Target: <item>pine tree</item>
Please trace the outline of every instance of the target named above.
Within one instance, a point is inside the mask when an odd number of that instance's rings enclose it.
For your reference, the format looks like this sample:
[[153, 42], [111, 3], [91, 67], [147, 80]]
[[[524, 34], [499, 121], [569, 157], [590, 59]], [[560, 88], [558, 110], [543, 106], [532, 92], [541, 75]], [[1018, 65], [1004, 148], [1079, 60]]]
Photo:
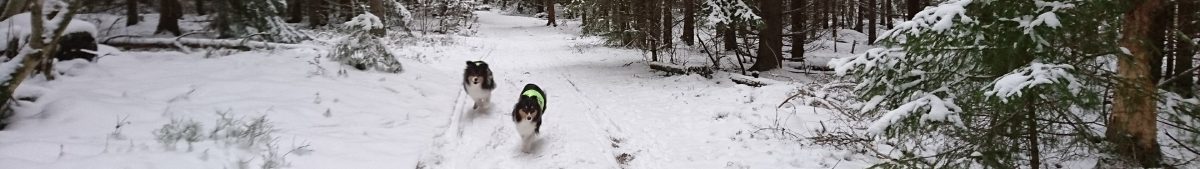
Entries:
[[[845, 75], [860, 81], [855, 93], [866, 102], [858, 111], [865, 116], [879, 117], [868, 125], [868, 132], [879, 137], [873, 145], [889, 145], [889, 153], [883, 167], [930, 168], [1040, 168], [1046, 165], [1097, 157], [1106, 148], [1094, 143], [1105, 138], [1102, 130], [1093, 124], [1103, 124], [1107, 89], [1115, 72], [1103, 66], [1119, 57], [1120, 46], [1116, 40], [1120, 29], [1110, 26], [1120, 20], [1122, 3], [1103, 0], [1038, 2], [1028, 1], [992, 1], [950, 0], [935, 7], [912, 13], [911, 20], [900, 23], [879, 35], [880, 48], [870, 49], [864, 54], [834, 60], [829, 63], [839, 75]], [[1155, 95], [1153, 91], [1140, 95]], [[909, 5], [919, 3], [909, 0]], [[1051, 159], [1047, 154], [1057, 155]]]
[[[1151, 70], [1151, 60], [1163, 56], [1155, 49], [1161, 49], [1162, 28], [1166, 23], [1156, 22], [1152, 20], [1163, 13], [1163, 0], [1130, 0], [1133, 8], [1125, 12], [1120, 43], [1127, 50], [1130, 56], [1118, 57], [1118, 65], [1117, 74], [1119, 78], [1114, 96], [1113, 111], [1109, 118], [1106, 133], [1106, 139], [1115, 144], [1117, 154], [1142, 167], [1160, 167], [1162, 154], [1157, 140], [1157, 123], [1155, 95], [1146, 93], [1153, 93], [1157, 91]], [[1160, 33], [1156, 37], [1155, 32]]]
[[782, 0], [761, 0], [759, 8], [762, 12], [761, 16], [764, 24], [759, 32], [759, 44], [757, 52], [757, 58], [755, 63], [749, 70], [763, 71], [776, 69], [781, 66], [782, 56], [782, 39], [781, 34], [783, 26], [782, 15]]
[[294, 43], [309, 39], [309, 37], [286, 23], [280, 15], [284, 5], [283, 0], [248, 0], [244, 1], [226, 0], [216, 0], [213, 4], [217, 13], [211, 26], [215, 28], [219, 34], [221, 38], [242, 38], [252, 36], [259, 36], [269, 41], [275, 42]]
[[805, 29], [808, 12], [804, 9], [806, 4], [807, 0], [791, 0], [790, 5], [790, 9], [793, 13], [791, 17], [791, 22], [792, 30], [791, 34], [792, 42], [791, 44], [792, 48], [790, 53], [792, 59], [804, 60], [805, 44], [808, 33]]
[[690, 46], [694, 44], [695, 38], [695, 29], [696, 29], [695, 25], [696, 19], [695, 15], [696, 11], [696, 0], [683, 0], [684, 10], [684, 18], [681, 39], [686, 45]]

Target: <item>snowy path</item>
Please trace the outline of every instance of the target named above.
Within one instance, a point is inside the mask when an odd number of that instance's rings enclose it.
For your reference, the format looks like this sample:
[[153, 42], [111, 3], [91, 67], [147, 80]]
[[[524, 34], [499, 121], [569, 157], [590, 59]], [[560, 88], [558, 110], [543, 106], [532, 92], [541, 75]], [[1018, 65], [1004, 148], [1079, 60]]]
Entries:
[[[708, 79], [697, 76], [665, 76], [647, 68], [639, 51], [604, 47], [597, 37], [579, 37], [577, 22], [568, 22], [557, 27], [546, 27], [544, 20], [479, 11], [478, 35], [470, 37], [454, 36], [450, 45], [407, 46], [393, 50], [404, 56], [424, 56], [424, 60], [405, 58], [405, 73], [398, 74], [352, 71], [343, 76], [336, 72], [345, 67], [316, 57], [323, 51], [309, 49], [239, 52], [224, 57], [222, 53], [126, 52], [104, 58], [97, 63], [57, 66], [69, 74], [51, 82], [35, 80], [20, 87], [20, 95], [40, 96], [37, 101], [20, 106], [13, 124], [0, 135], [0, 168], [198, 168], [259, 168], [269, 150], [245, 148], [209, 140], [169, 147], [157, 141], [152, 133], [174, 120], [198, 121], [204, 130], [212, 130], [220, 111], [244, 119], [265, 115], [272, 123], [280, 154], [296, 146], [308, 144], [313, 152], [285, 154], [288, 168], [410, 168], [421, 164], [428, 168], [768, 168], [861, 168], [870, 161], [839, 151], [810, 145], [755, 130], [778, 122], [791, 130], [806, 131], [816, 128], [828, 110], [804, 106], [775, 109], [796, 87], [788, 84], [756, 88], [737, 85], [722, 77]], [[523, 84], [534, 83], [546, 90], [548, 106], [542, 133], [532, 153], [522, 153], [510, 111]], [[468, 112], [471, 103], [462, 92], [460, 82], [465, 60], [486, 60], [496, 74], [497, 90], [493, 92], [492, 108], [484, 112]]]
[[[778, 86], [759, 89], [736, 85], [721, 78], [707, 79], [697, 76], [663, 77], [647, 68], [639, 51], [599, 47], [600, 40], [593, 38], [580, 38], [574, 24], [558, 27], [544, 27], [545, 20], [480, 12], [481, 29], [477, 38], [467, 40], [466, 44], [480, 44], [481, 50], [459, 54], [462, 59], [475, 59], [482, 55], [496, 73], [499, 88], [494, 93], [494, 107], [480, 118], [468, 119], [461, 124], [461, 136], [442, 137], [435, 139], [436, 148], [428, 155], [441, 157], [425, 158], [424, 163], [444, 162], [440, 166], [446, 168], [732, 168], [756, 166], [769, 166], [793, 168], [831, 168], [836, 161], [822, 160], [829, 152], [804, 150], [794, 142], [746, 140], [756, 120], [767, 118], [761, 112], [774, 113], [775, 108], [790, 91], [791, 86]], [[541, 145], [531, 155], [519, 152], [519, 139], [510, 120], [511, 107], [524, 83], [535, 83], [545, 89], [549, 97]], [[810, 119], [792, 119], [797, 127], [804, 128], [823, 118]], [[457, 60], [438, 67], [461, 67], [461, 61]]]

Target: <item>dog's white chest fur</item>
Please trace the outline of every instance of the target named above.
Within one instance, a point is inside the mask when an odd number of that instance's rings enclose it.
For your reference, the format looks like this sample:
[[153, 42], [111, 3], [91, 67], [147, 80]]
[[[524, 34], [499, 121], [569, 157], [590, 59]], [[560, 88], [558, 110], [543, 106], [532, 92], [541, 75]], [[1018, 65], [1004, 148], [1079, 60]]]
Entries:
[[489, 98], [490, 96], [491, 90], [485, 89], [483, 89], [482, 85], [478, 84], [470, 84], [466, 86], [466, 91], [469, 96], [476, 100], [480, 100]]
[[516, 127], [519, 133], [522, 137], [524, 139], [528, 141], [535, 134], [535, 130], [536, 130], [538, 126], [531, 120], [525, 120], [523, 119], [518, 122], [517, 121]]

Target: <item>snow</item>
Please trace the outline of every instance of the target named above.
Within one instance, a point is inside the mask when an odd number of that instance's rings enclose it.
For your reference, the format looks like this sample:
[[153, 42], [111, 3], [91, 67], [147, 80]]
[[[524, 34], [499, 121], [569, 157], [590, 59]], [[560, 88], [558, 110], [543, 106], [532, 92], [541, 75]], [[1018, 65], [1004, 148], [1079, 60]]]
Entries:
[[376, 16], [370, 13], [363, 13], [353, 18], [349, 21], [346, 22], [342, 25], [348, 26], [354, 28], [359, 28], [363, 30], [381, 29], [385, 27], [382, 21]]
[[[14, 39], [18, 40], [17, 43], [24, 44], [28, 41], [29, 36], [32, 32], [32, 28], [31, 13], [26, 12], [14, 15], [0, 22], [0, 35], [0, 46], [4, 46], [7, 47], [10, 40]], [[97, 31], [96, 26], [88, 22], [77, 20], [72, 20], [64, 31], [65, 34], [81, 32], [86, 32], [94, 36], [97, 35]], [[51, 35], [58, 27], [63, 15], [59, 15], [51, 20], [49, 19], [44, 21], [43, 28], [44, 35]], [[52, 38], [48, 36], [43, 37], [47, 39]]]
[[[57, 69], [67, 73], [52, 82], [33, 78], [18, 90], [20, 96], [38, 96], [38, 100], [21, 104], [9, 128], [0, 132], [0, 164], [13, 168], [225, 168], [258, 167], [274, 160], [286, 160], [285, 168], [413, 168], [419, 164], [429, 168], [866, 168], [876, 159], [835, 148], [800, 144], [803, 140], [754, 131], [766, 126], [785, 127], [805, 135], [824, 126], [834, 111], [800, 104], [785, 110], [777, 107], [799, 88], [793, 83], [781, 82], [758, 88], [734, 84], [726, 73], [710, 79], [696, 75], [666, 76], [649, 69], [638, 50], [604, 47], [598, 38], [580, 36], [577, 21], [568, 21], [558, 27], [545, 27], [543, 20], [478, 11], [480, 26], [477, 36], [446, 35], [445, 40], [453, 42], [439, 45], [388, 46], [406, 66], [405, 72], [398, 74], [356, 70], [319, 56], [329, 53], [328, 47], [299, 47], [243, 52], [217, 50], [209, 52], [133, 51], [118, 52], [102, 46], [98, 53], [111, 54], [95, 63], [78, 62]], [[221, 118], [218, 111], [243, 120], [263, 116], [275, 127], [271, 135], [278, 150], [232, 146], [221, 141], [199, 141], [187, 148], [182, 142], [173, 149], [158, 142], [152, 133], [174, 120], [192, 120], [211, 130]], [[548, 104], [541, 131], [528, 154], [520, 151], [521, 141], [510, 111], [523, 84], [536, 83], [546, 91]], [[460, 85], [463, 60], [486, 60], [497, 78], [490, 109], [469, 111], [471, 103]], [[307, 151], [288, 151], [306, 145]]]
[[973, 0], [954, 0], [937, 5], [937, 7], [928, 7], [914, 15], [911, 20], [897, 23], [893, 29], [883, 32], [879, 37], [883, 39], [888, 37], [899, 36], [903, 33], [914, 35], [929, 30], [940, 33], [950, 29], [957, 23], [974, 23], [975, 20], [966, 15], [966, 6], [972, 3]]
[[879, 118], [870, 124], [867, 132], [877, 135], [882, 135], [890, 127], [897, 124], [902, 120], [924, 110], [928, 111], [920, 117], [924, 121], [943, 121], [950, 122], [958, 126], [962, 126], [962, 122], [957, 114], [963, 111], [953, 102], [953, 98], [948, 98], [944, 99], [934, 93], [945, 93], [941, 91], [933, 91], [935, 92], [923, 93], [919, 97], [885, 113]]
[[1042, 85], [1066, 82], [1071, 88], [1070, 92], [1077, 93], [1082, 85], [1079, 84], [1073, 74], [1069, 73], [1074, 67], [1067, 64], [1047, 64], [1036, 62], [1031, 62], [1028, 67], [1018, 69], [1011, 73], [1007, 74], [993, 82], [992, 89], [986, 92], [985, 95], [999, 97], [1003, 102], [1007, 102], [1007, 98], [1014, 96], [1020, 96], [1022, 90], [1036, 87]]

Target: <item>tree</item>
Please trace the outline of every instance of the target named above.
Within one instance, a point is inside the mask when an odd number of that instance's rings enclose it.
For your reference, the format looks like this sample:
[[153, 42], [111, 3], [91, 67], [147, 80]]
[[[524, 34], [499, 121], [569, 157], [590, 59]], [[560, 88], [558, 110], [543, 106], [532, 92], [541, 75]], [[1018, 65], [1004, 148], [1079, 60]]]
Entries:
[[294, 43], [309, 39], [309, 37], [287, 24], [280, 15], [284, 5], [283, 0], [247, 0], [243, 1], [227, 0], [217, 0], [213, 2], [213, 6], [217, 14], [214, 18], [213, 22], [210, 26], [216, 29], [220, 38], [244, 38], [259, 37], [268, 41], [287, 43]]
[[1117, 75], [1119, 79], [1114, 95], [1113, 110], [1108, 123], [1106, 133], [1107, 140], [1115, 144], [1117, 154], [1132, 161], [1142, 167], [1160, 167], [1161, 154], [1157, 139], [1157, 128], [1155, 94], [1156, 90], [1154, 81], [1151, 77], [1150, 60], [1162, 54], [1155, 51], [1160, 48], [1161, 36], [1154, 37], [1152, 32], [1161, 32], [1161, 28], [1165, 23], [1154, 22], [1153, 18], [1160, 14], [1163, 4], [1162, 0], [1129, 0], [1133, 7], [1125, 12], [1121, 35], [1120, 44], [1129, 51], [1130, 56], [1118, 57], [1118, 66]]
[[686, 45], [690, 46], [694, 44], [695, 33], [695, 26], [696, 0], [684, 0], [684, 20], [682, 32], [681, 39]]
[[298, 23], [302, 21], [304, 16], [304, 3], [301, 2], [304, 0], [288, 0], [287, 6], [286, 8], [288, 12], [289, 16], [288, 20], [286, 21], [289, 23]]
[[557, 27], [556, 18], [555, 7], [554, 9], [555, 0], [543, 0], [545, 5], [544, 6], [545, 10], [547, 14], [547, 22], [546, 26], [552, 26]]
[[906, 19], [910, 19], [914, 17], [917, 13], [921, 11], [921, 0], [907, 0], [905, 3], [907, 7], [908, 13]]
[[663, 0], [662, 11], [662, 43], [664, 46], [671, 47], [673, 44], [673, 24], [674, 20], [672, 11], [674, 3], [672, 2], [675, 0]]
[[196, 0], [194, 1], [195, 9], [198, 15], [206, 15], [207, 13], [206, 8], [204, 8], [204, 3], [207, 1], [203, 0]]
[[853, 22], [853, 29], [859, 32], [864, 32], [863, 27], [864, 29], [863, 22], [861, 21], [865, 20], [866, 15], [865, 17], [864, 13], [866, 13], [865, 9], [862, 4], [855, 2], [852, 3], [856, 5], [852, 5], [854, 8], [856, 12], [855, 12], [857, 16]]
[[[829, 64], [837, 74], [852, 77], [860, 82], [854, 91], [864, 103], [856, 111], [877, 119], [867, 125], [867, 133], [880, 138], [872, 140], [873, 149], [899, 153], [881, 153], [887, 160], [877, 168], [1040, 168], [1069, 161], [1099, 158], [1108, 147], [1095, 143], [1105, 139], [1101, 126], [1110, 107], [1106, 107], [1114, 72], [1100, 65], [1109, 65], [1109, 61], [1126, 56], [1118, 56], [1121, 45], [1117, 43], [1123, 2], [1100, 0], [1064, 1], [1054, 4], [1030, 1], [991, 1], [949, 0], [935, 7], [924, 9], [917, 15], [880, 34], [877, 48], [867, 50], [864, 54], [831, 60]], [[1007, 18], [1044, 15], [1044, 21], [1017, 25]]]
[[322, 26], [326, 25], [329, 14], [329, 8], [325, 0], [305, 0], [311, 3], [307, 5], [308, 9], [308, 17], [310, 26], [314, 27]]
[[5, 3], [4, 7], [3, 16], [0, 16], [0, 18], [8, 18], [14, 15], [24, 12], [25, 8], [26, 6], [27, 8], [29, 0], [9, 0]]
[[805, 43], [808, 32], [804, 28], [806, 22], [805, 22], [808, 12], [804, 8], [807, 0], [791, 0], [790, 5], [790, 9], [793, 13], [791, 17], [791, 24], [792, 28], [791, 37], [792, 39], [791, 44], [792, 48], [790, 52], [792, 59], [798, 59], [802, 61], [804, 60], [805, 47]]
[[160, 19], [156, 29], [155, 33], [169, 32], [177, 36], [181, 35], [182, 33], [178, 24], [178, 20], [182, 17], [182, 8], [180, 3], [176, 0], [161, 0], [159, 5], [160, 5], [159, 12], [160, 10]]
[[137, 0], [127, 0], [126, 3], [126, 26], [130, 26], [138, 24], [138, 23], [140, 19], [138, 15], [138, 5]]
[[1198, 22], [1197, 15], [1197, 1], [1191, 1], [1186, 0], [1182, 1], [1174, 1], [1177, 8], [1173, 13], [1175, 21], [1174, 33], [1165, 35], [1169, 37], [1175, 37], [1175, 41], [1173, 45], [1175, 56], [1177, 57], [1174, 61], [1173, 81], [1170, 81], [1171, 85], [1170, 90], [1179, 94], [1184, 97], [1190, 97], [1194, 96], [1193, 90], [1195, 81], [1191, 78], [1195, 75], [1194, 71], [1187, 71], [1193, 68], [1193, 60], [1197, 53], [1197, 49], [1195, 45], [1190, 43], [1187, 38], [1197, 38], [1200, 34], [1200, 22]]
[[[867, 26], [868, 36], [868, 44], [873, 44], [877, 37], [877, 21], [881, 18], [879, 15], [876, 0], [867, 0], [867, 6], [870, 13], [869, 17], [867, 18], [868, 22]], [[885, 18], [887, 17], [882, 17]]]
[[737, 49], [737, 35], [739, 27], [736, 20], [727, 24], [722, 24], [722, 26], [718, 26], [724, 28], [719, 32], [723, 32], [722, 38], [724, 46], [724, 50], [728, 51]]
[[[385, 22], [387, 14], [382, 0], [369, 0], [369, 8], [370, 12], [377, 17], [380, 21], [382, 25], [386, 25], [386, 22]], [[386, 29], [383, 27], [377, 27], [370, 30], [371, 34], [376, 37], [383, 37], [386, 33]]]
[[759, 48], [757, 51], [757, 59], [755, 63], [749, 70], [763, 71], [775, 69], [781, 67], [782, 53], [782, 39], [781, 34], [783, 25], [782, 18], [782, 0], [763, 0], [759, 2], [759, 8], [762, 12], [761, 16], [764, 24], [759, 32]]

